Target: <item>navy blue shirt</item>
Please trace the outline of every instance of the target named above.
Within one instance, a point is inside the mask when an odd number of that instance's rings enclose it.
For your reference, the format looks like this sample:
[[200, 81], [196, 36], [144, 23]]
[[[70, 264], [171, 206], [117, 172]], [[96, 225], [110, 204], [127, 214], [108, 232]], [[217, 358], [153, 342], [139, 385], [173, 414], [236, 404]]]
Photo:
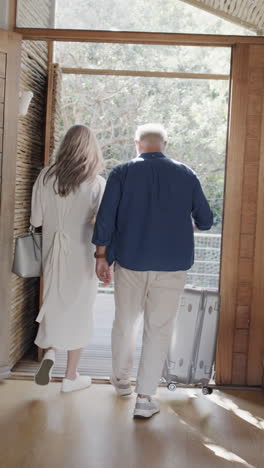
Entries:
[[135, 159], [117, 166], [110, 173], [100, 208], [98, 213], [92, 242], [99, 246], [107, 246], [107, 259], [111, 265], [115, 260], [124, 268], [139, 271], [171, 271], [186, 270], [190, 268], [194, 261], [194, 238], [192, 217], [199, 230], [209, 230], [213, 223], [213, 215], [202, 189], [198, 177], [188, 166], [168, 158], [162, 153], [143, 153]]

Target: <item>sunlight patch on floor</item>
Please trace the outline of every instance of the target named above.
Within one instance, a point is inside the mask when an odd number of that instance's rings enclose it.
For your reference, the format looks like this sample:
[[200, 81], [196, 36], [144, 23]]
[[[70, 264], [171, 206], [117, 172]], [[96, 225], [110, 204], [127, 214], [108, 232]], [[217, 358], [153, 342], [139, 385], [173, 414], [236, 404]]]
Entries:
[[239, 463], [248, 468], [255, 468], [254, 466], [249, 464], [243, 459], [232, 452], [231, 452], [220, 446], [214, 444], [208, 443], [204, 443], [204, 446], [208, 448], [209, 450], [213, 451], [215, 455], [219, 457], [228, 461], [233, 462]]
[[233, 462], [239, 463], [244, 466], [248, 468], [257, 468], [255, 465], [251, 465], [245, 460], [231, 451], [219, 445], [213, 440], [203, 435], [201, 431], [200, 431], [189, 423], [185, 421], [180, 417], [178, 416], [180, 423], [187, 428], [188, 432], [190, 432], [200, 437], [202, 445], [212, 452], [218, 457], [228, 461]]
[[237, 404], [232, 401], [231, 399], [222, 397], [222, 396], [215, 394], [214, 394], [209, 397], [211, 401], [225, 409], [230, 411], [234, 413], [235, 415], [243, 420], [259, 429], [264, 430], [264, 419], [257, 417], [254, 416], [248, 411], [240, 409]]

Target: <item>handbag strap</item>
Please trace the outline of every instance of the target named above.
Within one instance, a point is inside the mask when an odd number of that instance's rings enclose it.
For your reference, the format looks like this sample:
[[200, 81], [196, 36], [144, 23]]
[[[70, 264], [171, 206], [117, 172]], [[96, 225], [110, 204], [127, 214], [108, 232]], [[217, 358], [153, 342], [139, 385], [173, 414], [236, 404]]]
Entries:
[[29, 231], [29, 232], [31, 235], [33, 243], [34, 255], [36, 260], [38, 260], [38, 252], [36, 252], [41, 250], [41, 249], [36, 240], [36, 236], [35, 227], [31, 225], [30, 224]]

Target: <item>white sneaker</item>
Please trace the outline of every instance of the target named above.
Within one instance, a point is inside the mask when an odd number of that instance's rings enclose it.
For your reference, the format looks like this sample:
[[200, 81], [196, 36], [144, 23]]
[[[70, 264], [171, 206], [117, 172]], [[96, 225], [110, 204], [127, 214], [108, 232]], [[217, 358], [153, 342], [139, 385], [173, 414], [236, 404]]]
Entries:
[[151, 397], [147, 398], [143, 398], [137, 397], [134, 413], [134, 418], [136, 418], [145, 419], [150, 418], [155, 414], [160, 412], [160, 405], [158, 401], [151, 398]]
[[76, 373], [76, 377], [75, 380], [68, 379], [64, 378], [62, 384], [61, 388], [61, 392], [70, 392], [84, 389], [90, 387], [92, 382], [91, 377], [87, 376], [80, 376], [79, 373]]
[[112, 375], [110, 379], [110, 381], [115, 388], [118, 395], [121, 396], [127, 396], [132, 394], [132, 389], [131, 385], [130, 380], [119, 380], [114, 376]]
[[41, 385], [46, 385], [50, 383], [52, 370], [54, 366], [55, 360], [55, 351], [52, 349], [46, 352], [41, 363], [39, 368], [36, 374], [34, 379], [36, 384]]

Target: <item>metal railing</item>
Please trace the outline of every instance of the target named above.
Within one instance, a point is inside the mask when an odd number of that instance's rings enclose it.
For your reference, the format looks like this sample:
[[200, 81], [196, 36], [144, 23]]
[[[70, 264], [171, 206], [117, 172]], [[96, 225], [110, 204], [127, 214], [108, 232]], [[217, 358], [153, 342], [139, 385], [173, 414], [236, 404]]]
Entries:
[[195, 261], [193, 267], [188, 271], [187, 278], [187, 283], [197, 287], [214, 288], [218, 288], [219, 283], [221, 248], [221, 234], [197, 233], [195, 235]]
[[[193, 267], [187, 272], [187, 284], [197, 287], [212, 288], [218, 288], [219, 282], [220, 267], [221, 247], [221, 234], [195, 233], [195, 261]], [[104, 288], [100, 282], [99, 287], [99, 293], [108, 293], [112, 294], [114, 291], [114, 284]]]

